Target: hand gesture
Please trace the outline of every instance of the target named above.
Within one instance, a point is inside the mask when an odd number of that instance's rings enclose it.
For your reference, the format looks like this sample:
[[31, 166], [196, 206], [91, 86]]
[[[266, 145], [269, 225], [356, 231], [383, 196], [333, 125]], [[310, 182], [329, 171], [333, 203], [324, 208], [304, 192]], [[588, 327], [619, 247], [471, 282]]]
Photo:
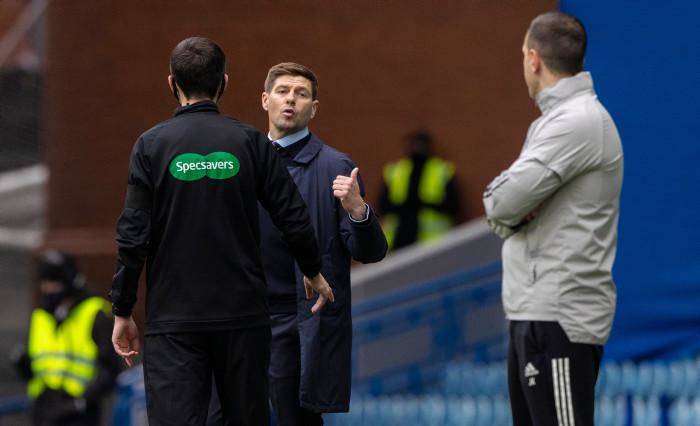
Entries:
[[339, 199], [343, 208], [347, 212], [356, 220], [361, 220], [364, 218], [366, 209], [364, 201], [360, 193], [360, 190], [357, 178], [359, 170], [356, 166], [351, 172], [350, 176], [338, 175], [334, 181], [332, 187], [334, 196]]
[[332, 290], [327, 282], [321, 273], [319, 273], [313, 278], [304, 277], [304, 285], [307, 299], [313, 298], [313, 291], [317, 292], [319, 295], [318, 299], [311, 309], [312, 314], [315, 314], [320, 311], [322, 307], [329, 301], [334, 302], [334, 295]]
[[138, 331], [137, 327], [132, 317], [123, 317], [115, 316], [115, 321], [113, 331], [112, 340], [113, 346], [117, 354], [123, 358], [128, 366], [130, 367], [134, 365], [134, 358], [139, 355], [140, 345]]

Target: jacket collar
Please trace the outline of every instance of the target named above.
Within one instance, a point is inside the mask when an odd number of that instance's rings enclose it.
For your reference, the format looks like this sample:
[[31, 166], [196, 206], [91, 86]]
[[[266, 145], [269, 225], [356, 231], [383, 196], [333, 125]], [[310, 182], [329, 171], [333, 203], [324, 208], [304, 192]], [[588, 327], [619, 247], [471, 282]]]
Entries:
[[219, 111], [218, 107], [216, 103], [210, 100], [205, 100], [193, 104], [179, 107], [175, 111], [174, 116], [177, 116], [189, 113], [198, 112], [214, 112], [218, 113]]
[[585, 70], [573, 76], [561, 79], [553, 85], [544, 89], [536, 95], [535, 100], [543, 115], [567, 99], [581, 92], [589, 91], [593, 93], [593, 81], [590, 73]]
[[316, 157], [323, 146], [324, 145], [322, 141], [311, 132], [311, 137], [309, 141], [306, 145], [295, 157], [293, 161], [296, 163], [305, 165], [309, 163]]

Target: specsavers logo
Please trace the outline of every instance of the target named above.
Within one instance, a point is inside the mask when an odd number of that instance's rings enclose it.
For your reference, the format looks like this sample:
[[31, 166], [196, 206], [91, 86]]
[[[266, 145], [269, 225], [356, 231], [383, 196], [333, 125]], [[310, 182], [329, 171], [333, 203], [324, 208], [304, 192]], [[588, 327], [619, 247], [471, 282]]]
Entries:
[[170, 162], [169, 169], [171, 175], [177, 179], [184, 181], [193, 181], [198, 180], [206, 176], [212, 179], [228, 179], [238, 174], [240, 167], [240, 162], [238, 158], [232, 154], [227, 152], [213, 152], [207, 155], [202, 155], [194, 153], [185, 153], [177, 156]]

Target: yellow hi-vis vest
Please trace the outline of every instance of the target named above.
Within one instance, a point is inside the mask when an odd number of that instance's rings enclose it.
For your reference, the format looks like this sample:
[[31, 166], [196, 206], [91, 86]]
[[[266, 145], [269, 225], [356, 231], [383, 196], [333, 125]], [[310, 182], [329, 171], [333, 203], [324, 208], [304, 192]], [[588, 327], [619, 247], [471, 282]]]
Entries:
[[[447, 183], [454, 176], [455, 168], [453, 164], [436, 157], [430, 157], [425, 163], [418, 187], [418, 194], [419, 200], [425, 203], [438, 204], [445, 200]], [[413, 169], [413, 162], [408, 158], [404, 158], [394, 163], [387, 164], [384, 169], [384, 178], [388, 191], [388, 199], [394, 205], [401, 205], [407, 201], [410, 177]], [[438, 238], [453, 226], [453, 219], [448, 215], [427, 207], [422, 207], [417, 213], [418, 228], [417, 233], [417, 242], [422, 243], [433, 241]], [[382, 225], [390, 248], [393, 247], [396, 231], [399, 225], [399, 217], [395, 214], [385, 214]]]
[[98, 348], [92, 337], [93, 326], [97, 314], [100, 310], [110, 315], [110, 305], [106, 300], [99, 297], [90, 297], [73, 308], [66, 319], [58, 326], [53, 315], [43, 309], [37, 308], [32, 313], [30, 325], [28, 349], [33, 377], [28, 384], [27, 393], [30, 398], [37, 398], [45, 389], [62, 390], [76, 399], [84, 394], [87, 385], [96, 375], [96, 361], [98, 354]]

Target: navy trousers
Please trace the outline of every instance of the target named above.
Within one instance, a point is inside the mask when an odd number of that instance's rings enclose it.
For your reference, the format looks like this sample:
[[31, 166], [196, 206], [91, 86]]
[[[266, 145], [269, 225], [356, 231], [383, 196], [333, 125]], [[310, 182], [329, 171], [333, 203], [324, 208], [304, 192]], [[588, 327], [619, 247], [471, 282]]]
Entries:
[[310, 426], [323, 425], [321, 413], [316, 413], [301, 407], [299, 400], [300, 362], [300, 339], [297, 326], [296, 313], [276, 313], [271, 315], [272, 338], [271, 343], [271, 358], [269, 370], [270, 396], [273, 411], [279, 426]]

